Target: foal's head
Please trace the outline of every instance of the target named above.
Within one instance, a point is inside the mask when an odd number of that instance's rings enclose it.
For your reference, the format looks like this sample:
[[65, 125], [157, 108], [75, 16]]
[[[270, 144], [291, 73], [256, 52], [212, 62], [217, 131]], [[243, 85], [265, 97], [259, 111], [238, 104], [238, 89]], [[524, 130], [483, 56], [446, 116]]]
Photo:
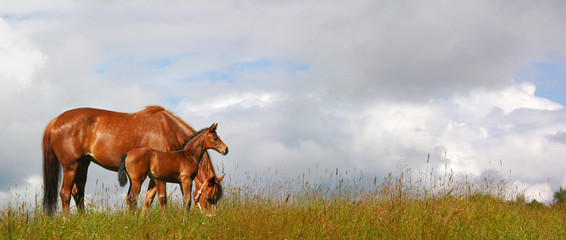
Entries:
[[[220, 183], [224, 177], [216, 178], [213, 173], [211, 177], [207, 177], [205, 181], [201, 182], [195, 177], [195, 191], [193, 195], [195, 203], [204, 214], [211, 216], [215, 214], [217, 202], [222, 198], [222, 188]], [[212, 149], [225, 156], [228, 152], [228, 148], [218, 136], [216, 132], [218, 124], [216, 123], [211, 125], [208, 129], [200, 131], [200, 134], [196, 133], [198, 139], [204, 139], [204, 144], [206, 149]], [[199, 169], [199, 171], [207, 171], [203, 169]]]
[[193, 195], [196, 206], [197, 205], [201, 212], [208, 216], [212, 216], [215, 215], [217, 203], [222, 197], [222, 187], [220, 182], [224, 179], [225, 174], [218, 178], [214, 176], [208, 179], [203, 183], [197, 184], [198, 179], [195, 179], [195, 191]]
[[226, 155], [228, 152], [228, 148], [218, 136], [216, 132], [216, 131], [218, 124], [214, 122], [207, 130], [205, 134], [206, 134], [206, 138], [205, 143], [207, 149], [212, 149], [218, 152], [223, 155]]

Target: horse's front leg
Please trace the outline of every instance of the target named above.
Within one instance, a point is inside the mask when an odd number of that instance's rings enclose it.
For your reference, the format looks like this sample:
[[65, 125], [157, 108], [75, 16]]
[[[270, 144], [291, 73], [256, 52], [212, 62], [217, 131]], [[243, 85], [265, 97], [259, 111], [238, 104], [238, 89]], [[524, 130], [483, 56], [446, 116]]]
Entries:
[[157, 192], [157, 189], [154, 183], [154, 187], [149, 189], [146, 195], [144, 203], [142, 210], [142, 212], [145, 212], [150, 206]]
[[166, 182], [157, 180], [155, 180], [156, 187], [159, 201], [160, 205], [161, 211], [164, 211], [166, 207], [167, 202], [166, 187]]
[[188, 213], [189, 209], [190, 211], [191, 203], [191, 192], [193, 179], [189, 177], [184, 177], [186, 178], [182, 178], [182, 183], [183, 199], [184, 207]]
[[144, 203], [144, 208], [148, 209], [151, 205], [157, 192], [157, 190], [155, 187], [155, 180], [150, 178], [150, 179], [147, 191], [148, 193], [146, 196]]

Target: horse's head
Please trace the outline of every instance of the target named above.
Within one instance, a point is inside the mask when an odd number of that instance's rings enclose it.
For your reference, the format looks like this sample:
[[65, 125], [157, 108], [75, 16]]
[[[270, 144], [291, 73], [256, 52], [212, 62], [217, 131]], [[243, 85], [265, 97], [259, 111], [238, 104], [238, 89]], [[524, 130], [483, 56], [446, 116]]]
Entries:
[[218, 125], [219, 124], [215, 123], [208, 128], [206, 138], [206, 148], [208, 149], [212, 149], [218, 152], [223, 155], [226, 155], [228, 152], [228, 148], [219, 137], [216, 132], [216, 130]]
[[222, 198], [222, 187], [220, 183], [223, 179], [225, 174], [218, 178], [214, 176], [208, 179], [204, 183], [200, 183], [196, 178], [195, 181], [195, 191], [193, 194], [195, 203], [202, 213], [208, 216], [214, 216], [215, 214], [218, 201]]

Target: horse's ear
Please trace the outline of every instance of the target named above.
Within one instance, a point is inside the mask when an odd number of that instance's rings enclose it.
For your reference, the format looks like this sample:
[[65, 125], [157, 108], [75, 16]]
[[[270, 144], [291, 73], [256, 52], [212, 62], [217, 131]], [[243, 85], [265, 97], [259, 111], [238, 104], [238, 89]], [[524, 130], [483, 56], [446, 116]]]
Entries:
[[210, 187], [214, 186], [217, 182], [217, 179], [214, 175], [213, 177], [210, 177], [207, 182], [208, 186]]
[[227, 174], [223, 174], [222, 176], [217, 179], [217, 182], [221, 182], [225, 176]]
[[216, 132], [216, 129], [218, 124], [217, 123], [213, 123], [209, 128], [209, 130], [208, 128], [209, 132]]

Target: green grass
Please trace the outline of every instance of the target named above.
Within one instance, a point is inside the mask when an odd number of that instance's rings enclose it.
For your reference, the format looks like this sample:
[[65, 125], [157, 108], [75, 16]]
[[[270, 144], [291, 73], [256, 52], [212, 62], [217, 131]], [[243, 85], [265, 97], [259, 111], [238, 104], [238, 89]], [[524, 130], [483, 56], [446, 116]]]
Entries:
[[505, 181], [496, 181], [492, 179], [466, 180], [455, 180], [451, 173], [439, 178], [424, 174], [415, 177], [409, 170], [387, 178], [361, 190], [348, 184], [343, 180], [338, 180], [341, 186], [321, 191], [321, 186], [310, 187], [307, 183], [300, 183], [296, 190], [288, 196], [284, 193], [251, 193], [247, 187], [237, 190], [226, 187], [226, 194], [215, 217], [205, 217], [193, 208], [188, 213], [183, 210], [180, 203], [171, 201], [166, 212], [161, 213], [155, 203], [146, 217], [140, 217], [138, 213], [119, 208], [88, 206], [85, 213], [73, 212], [65, 217], [60, 214], [53, 217], [45, 216], [39, 206], [27, 208], [23, 205], [17, 209], [0, 209], [0, 239], [562, 239], [566, 238], [566, 207], [526, 204], [525, 201], [505, 200], [511, 190]]

